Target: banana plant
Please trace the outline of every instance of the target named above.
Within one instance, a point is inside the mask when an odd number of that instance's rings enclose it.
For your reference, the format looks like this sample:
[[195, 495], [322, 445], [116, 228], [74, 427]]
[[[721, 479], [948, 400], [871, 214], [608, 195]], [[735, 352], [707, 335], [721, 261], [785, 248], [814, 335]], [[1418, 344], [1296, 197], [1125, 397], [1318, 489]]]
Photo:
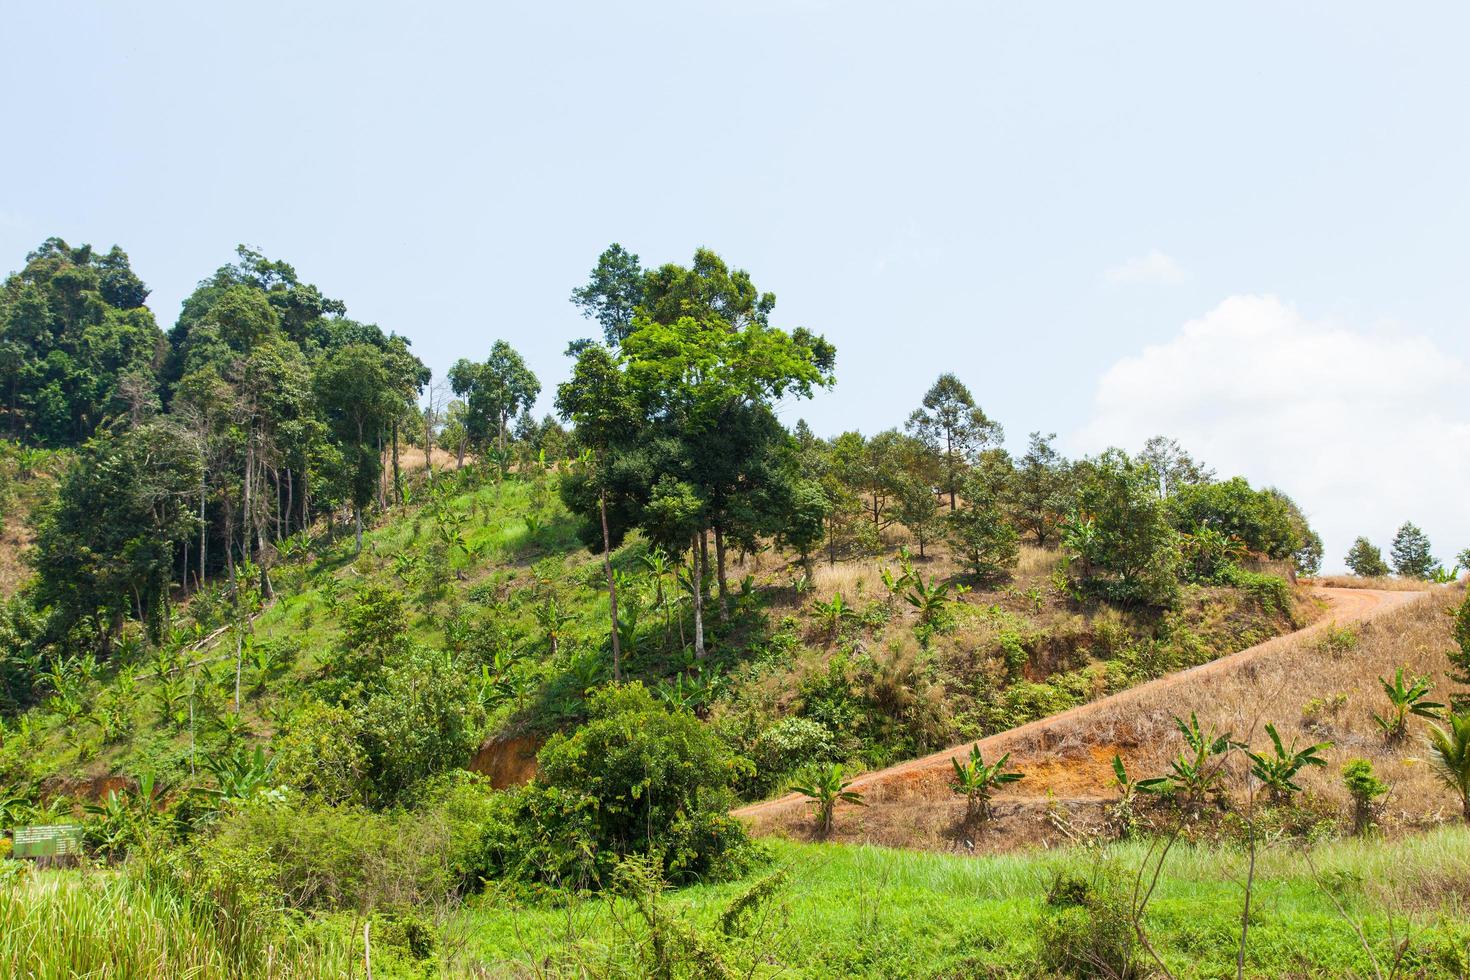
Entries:
[[1325, 766], [1325, 761], [1318, 753], [1332, 746], [1332, 742], [1321, 742], [1297, 751], [1294, 741], [1290, 748], [1286, 748], [1274, 724], [1266, 723], [1265, 730], [1272, 743], [1272, 752], [1268, 754], [1246, 750], [1251, 763], [1251, 773], [1268, 792], [1273, 803], [1282, 804], [1294, 794], [1302, 791], [1302, 787], [1293, 780], [1307, 766]]
[[843, 625], [856, 619], [858, 612], [846, 601], [839, 591], [829, 601], [813, 600], [812, 608], [816, 615], [819, 623], [827, 634], [829, 642], [835, 642]]
[[547, 638], [551, 657], [556, 658], [565, 627], [574, 617], [566, 611], [558, 597], [553, 593], [548, 593], [535, 608], [534, 614], [539, 627]]
[[904, 600], [918, 611], [921, 625], [934, 630], [940, 629], [947, 622], [950, 603], [950, 588], [947, 584], [931, 581], [926, 584], [920, 574], [916, 572], [911, 575], [912, 585], [904, 595]]
[[991, 804], [994, 792], [1000, 787], [1024, 779], [1024, 773], [1007, 769], [1010, 753], [1003, 754], [996, 762], [989, 764], [985, 763], [980, 747], [976, 744], [971, 746], [968, 759], [962, 762], [959, 756], [950, 758], [955, 773], [951, 783], [952, 791], [966, 798], [966, 824], [988, 821], [992, 813]]
[[1180, 794], [1187, 809], [1198, 809], [1223, 777], [1222, 765], [1214, 760], [1241, 746], [1230, 739], [1230, 732], [1218, 733], [1213, 729], [1205, 730], [1200, 726], [1196, 714], [1192, 712], [1187, 723], [1176, 715], [1173, 722], [1186, 742], [1187, 750], [1171, 761], [1169, 778], [1173, 789]]
[[417, 553], [397, 553], [392, 557], [394, 574], [403, 584], [408, 584], [422, 566], [424, 560]]
[[789, 790], [807, 797], [812, 804], [816, 818], [818, 835], [823, 838], [829, 836], [833, 827], [835, 810], [838, 803], [843, 802], [858, 806], [866, 806], [862, 794], [850, 789], [851, 781], [844, 779], [843, 770], [840, 764], [833, 763], [817, 769], [811, 778], [804, 783], [793, 784]]
[[200, 787], [195, 791], [217, 811], [231, 804], [246, 801], [273, 788], [273, 780], [276, 761], [275, 757], [267, 757], [262, 747], [257, 745], [251, 753], [239, 749], [207, 759], [203, 767], [215, 778], [215, 787]]
[[1400, 744], [1407, 734], [1409, 718], [1415, 716], [1432, 719], [1438, 718], [1443, 704], [1427, 700], [1432, 688], [1429, 678], [1420, 676], [1409, 681], [1406, 677], [1405, 668], [1401, 665], [1395, 672], [1394, 679], [1391, 683], [1382, 677], [1378, 678], [1390, 704], [1390, 710], [1381, 716], [1375, 712], [1372, 716], [1390, 744]]

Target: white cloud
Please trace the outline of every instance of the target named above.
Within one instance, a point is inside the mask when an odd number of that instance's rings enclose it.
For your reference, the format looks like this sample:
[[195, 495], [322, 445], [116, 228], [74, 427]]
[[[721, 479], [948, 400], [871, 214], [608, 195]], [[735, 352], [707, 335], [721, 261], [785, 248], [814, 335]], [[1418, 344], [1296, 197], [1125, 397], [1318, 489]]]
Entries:
[[1184, 327], [1173, 339], [1116, 362], [1099, 380], [1094, 417], [1080, 437], [1086, 452], [1118, 444], [1135, 451], [1153, 433], [1171, 436], [1224, 475], [1242, 474], [1256, 485], [1277, 485], [1297, 499], [1326, 541], [1325, 570], [1337, 570], [1354, 537], [1363, 533], [1385, 550], [1397, 525], [1410, 518], [1431, 536], [1437, 557], [1448, 564], [1470, 541], [1470, 510], [1464, 503], [1470, 480], [1470, 419], [1462, 394], [1470, 388], [1470, 369], [1425, 337], [1401, 336], [1308, 318], [1273, 296], [1234, 296]]
[[1155, 249], [1146, 255], [1131, 258], [1121, 264], [1104, 270], [1103, 277], [1108, 283], [1129, 285], [1142, 284], [1164, 285], [1182, 282], [1189, 278], [1188, 273], [1171, 257]]

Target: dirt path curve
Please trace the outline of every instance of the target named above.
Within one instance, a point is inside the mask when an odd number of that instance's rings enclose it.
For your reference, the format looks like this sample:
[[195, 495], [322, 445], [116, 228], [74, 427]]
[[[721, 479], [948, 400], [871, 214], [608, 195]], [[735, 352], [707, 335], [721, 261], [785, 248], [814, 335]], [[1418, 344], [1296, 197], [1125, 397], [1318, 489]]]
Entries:
[[[1269, 654], [1314, 633], [1370, 619], [1397, 608], [1426, 594], [1418, 591], [1391, 591], [1320, 587], [1313, 594], [1327, 603], [1327, 611], [1315, 622], [1301, 630], [1282, 635], [1216, 660], [1165, 676], [1045, 718], [971, 742], [967, 742], [881, 770], [866, 773], [852, 780], [852, 789], [864, 791], [898, 777], [936, 769], [949, 769], [953, 756], [966, 754], [977, 743], [987, 758], [995, 758], [1022, 739], [1061, 724], [1087, 720], [1089, 716], [1113, 710], [1144, 697], [1195, 682], [1202, 677], [1240, 668], [1243, 664]], [[735, 816], [748, 819], [763, 818], [807, 803], [805, 798], [795, 793], [750, 805], [732, 811]]]

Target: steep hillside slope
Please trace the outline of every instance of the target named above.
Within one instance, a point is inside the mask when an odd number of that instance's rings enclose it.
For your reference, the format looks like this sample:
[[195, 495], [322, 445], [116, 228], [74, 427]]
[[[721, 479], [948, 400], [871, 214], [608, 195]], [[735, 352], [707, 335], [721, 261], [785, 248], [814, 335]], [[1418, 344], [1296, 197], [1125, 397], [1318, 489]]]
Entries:
[[[480, 465], [449, 469], [440, 462], [435, 481], [413, 470], [405, 503], [368, 530], [359, 555], [346, 528], [322, 528], [284, 543], [271, 575], [275, 596], [244, 626], [221, 590], [196, 595], [178, 617], [170, 643], [151, 651], [135, 639], [100, 668], [85, 660], [56, 666], [43, 680], [43, 703], [19, 719], [0, 754], [0, 779], [18, 789], [88, 796], [148, 772], [170, 787], [200, 781], [210, 760], [303, 728], [315, 703], [335, 703], [353, 679], [362, 644], [380, 644], [389, 660], [439, 657], [452, 666], [455, 740], [443, 750], [506, 784], [529, 777], [540, 742], [582, 718], [587, 692], [612, 677], [602, 561], [585, 549], [557, 491], [558, 472], [534, 467], [502, 479]], [[1160, 617], [1077, 603], [1068, 593], [1057, 551], [1027, 548], [1009, 580], [970, 590], [948, 557], [917, 560], [892, 539], [878, 558], [816, 567], [814, 579], [772, 552], [729, 555], [726, 613], [710, 581], [710, 658], [697, 662], [686, 650], [692, 627], [687, 569], [635, 536], [616, 552], [624, 677], [642, 680], [668, 701], [692, 707], [756, 765], [738, 788], [749, 799], [779, 791], [806, 766], [827, 760], [870, 769], [1050, 715], [1164, 673], [1249, 646], [1315, 617], [1316, 605], [1277, 579], [1255, 577], [1247, 588], [1187, 587], [1176, 610]]]
[[[1340, 779], [1340, 763], [1348, 757], [1366, 757], [1393, 788], [1383, 820], [1394, 826], [1429, 825], [1452, 816], [1453, 803], [1423, 763], [1423, 747], [1416, 736], [1397, 743], [1387, 740], [1371, 715], [1388, 710], [1379, 680], [1403, 667], [1410, 676], [1427, 676], [1440, 692], [1447, 686], [1452, 604], [1459, 604], [1460, 586], [1425, 592], [1322, 588], [1329, 613], [1314, 625], [1222, 659], [1135, 687], [1090, 704], [980, 740], [979, 747], [989, 761], [1007, 753], [1025, 778], [1000, 792], [993, 822], [981, 831], [963, 826], [964, 803], [951, 789], [952, 758], [967, 754], [970, 743], [855, 778], [852, 788], [864, 794], [866, 806], [841, 808], [837, 825], [838, 839], [930, 848], [1008, 849], [1034, 842], [1056, 843], [1104, 828], [1108, 808], [1117, 798], [1111, 760], [1117, 754], [1135, 779], [1162, 773], [1183, 744], [1172, 718], [1197, 713], [1201, 724], [1256, 744], [1265, 743], [1264, 724], [1273, 723], [1288, 746], [1331, 741], [1327, 767], [1306, 770], [1298, 779], [1325, 814], [1352, 809]], [[808, 835], [811, 823], [804, 799], [790, 795], [739, 810], [759, 832]], [[1229, 778], [1244, 778], [1236, 766]]]

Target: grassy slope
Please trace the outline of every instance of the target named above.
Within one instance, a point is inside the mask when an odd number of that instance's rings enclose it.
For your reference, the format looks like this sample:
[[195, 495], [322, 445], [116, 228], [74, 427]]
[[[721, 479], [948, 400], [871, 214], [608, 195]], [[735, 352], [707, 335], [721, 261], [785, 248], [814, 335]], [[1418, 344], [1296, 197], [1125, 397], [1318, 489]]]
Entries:
[[[1144, 858], [1144, 844], [1113, 845], [1096, 852], [1074, 849], [972, 858], [866, 847], [772, 842], [773, 861], [793, 872], [779, 903], [783, 910], [760, 940], [773, 959], [801, 977], [968, 976], [1022, 972], [1036, 959], [1047, 885], [1059, 873], [1085, 875], [1101, 861], [1131, 874]], [[1470, 929], [1462, 913], [1470, 870], [1470, 829], [1450, 827], [1398, 841], [1344, 841], [1316, 846], [1309, 859], [1288, 844], [1261, 855], [1249, 937], [1248, 976], [1324, 976], [1373, 975], [1368, 956], [1323, 889], [1330, 888], [1351, 916], [1360, 922], [1375, 954], [1387, 963], [1390, 928], [1410, 937], [1416, 976], [1464, 976], [1470, 961]], [[1234, 975], [1245, 857], [1239, 852], [1181, 846], [1170, 857], [1147, 919], [1150, 937], [1179, 977]], [[466, 958], [483, 963], [493, 976], [529, 960], [598, 962], [616, 942], [615, 920], [605, 899], [567, 908], [509, 908], [489, 896], [464, 908], [451, 931], [467, 935]], [[691, 887], [668, 896], [669, 908], [707, 927], [747, 883]]]
[[[79, 683], [74, 711], [33, 710], [26, 734], [0, 758], [0, 778], [81, 794], [104, 792], [109, 777], [154, 770], [166, 784], [185, 776], [193, 758], [237, 738], [268, 738], [285, 719], [341, 635], [340, 617], [357, 588], [374, 581], [404, 594], [414, 639], [437, 648], [458, 643], [483, 663], [493, 657], [497, 630], [514, 654], [515, 694], [492, 710], [489, 732], [538, 736], [576, 720], [585, 686], [606, 678], [606, 603], [598, 560], [581, 548], [551, 478], [488, 481], [441, 471], [440, 484], [454, 484], [436, 505], [418, 476], [414, 501], [366, 533], [362, 555], [353, 556], [350, 535], [315, 540], [310, 559], [276, 568], [277, 600], [254, 621], [256, 642], [279, 650], [283, 668], [263, 677], [246, 663], [244, 730], [230, 735], [208, 720], [228, 715], [235, 679], [229, 637], [168, 662], [144, 651]], [[1135, 675], [1118, 669], [1119, 640], [1162, 627], [1113, 612], [1071, 610], [1055, 584], [1056, 553], [1027, 548], [1011, 582], [969, 594], [956, 610], [954, 627], [922, 650], [914, 637], [917, 613], [883, 588], [878, 560], [822, 565], [810, 590], [795, 589], [790, 565], [771, 553], [730, 559], [732, 588], [748, 576], [755, 587], [724, 623], [711, 608], [710, 631], [717, 639], [710, 666], [727, 678], [714, 718], [753, 731], [798, 709], [814, 682], [852, 691], [876, 705], [896, 685], [926, 692], [933, 710], [886, 733], [845, 733], [841, 753], [859, 764], [878, 766], [968, 736], [999, 730], [1132, 682]], [[1189, 662], [1227, 653], [1291, 627], [1292, 614], [1263, 609], [1236, 590], [1192, 588], [1168, 623], [1169, 649]], [[650, 608], [627, 655], [626, 672], [651, 682], [677, 674], [683, 663], [677, 632], [666, 615]], [[165, 718], [158, 670], [170, 662], [179, 685], [196, 697], [195, 727]], [[535, 612], [547, 594], [555, 594], [567, 616], [555, 659]], [[650, 598], [655, 590], [638, 561], [647, 547], [635, 538], [615, 555], [616, 567], [636, 576], [632, 591]], [[858, 613], [834, 632], [818, 624], [813, 605], [841, 592]], [[224, 606], [196, 600], [190, 612], [202, 634], [223, 623]], [[943, 580], [957, 571], [943, 556], [918, 566], [929, 580]], [[114, 712], [121, 734], [105, 742], [98, 714]], [[449, 525], [474, 554], [442, 544], [439, 528]], [[141, 678], [129, 690], [125, 672]], [[834, 679], [833, 660], [847, 673]]]

